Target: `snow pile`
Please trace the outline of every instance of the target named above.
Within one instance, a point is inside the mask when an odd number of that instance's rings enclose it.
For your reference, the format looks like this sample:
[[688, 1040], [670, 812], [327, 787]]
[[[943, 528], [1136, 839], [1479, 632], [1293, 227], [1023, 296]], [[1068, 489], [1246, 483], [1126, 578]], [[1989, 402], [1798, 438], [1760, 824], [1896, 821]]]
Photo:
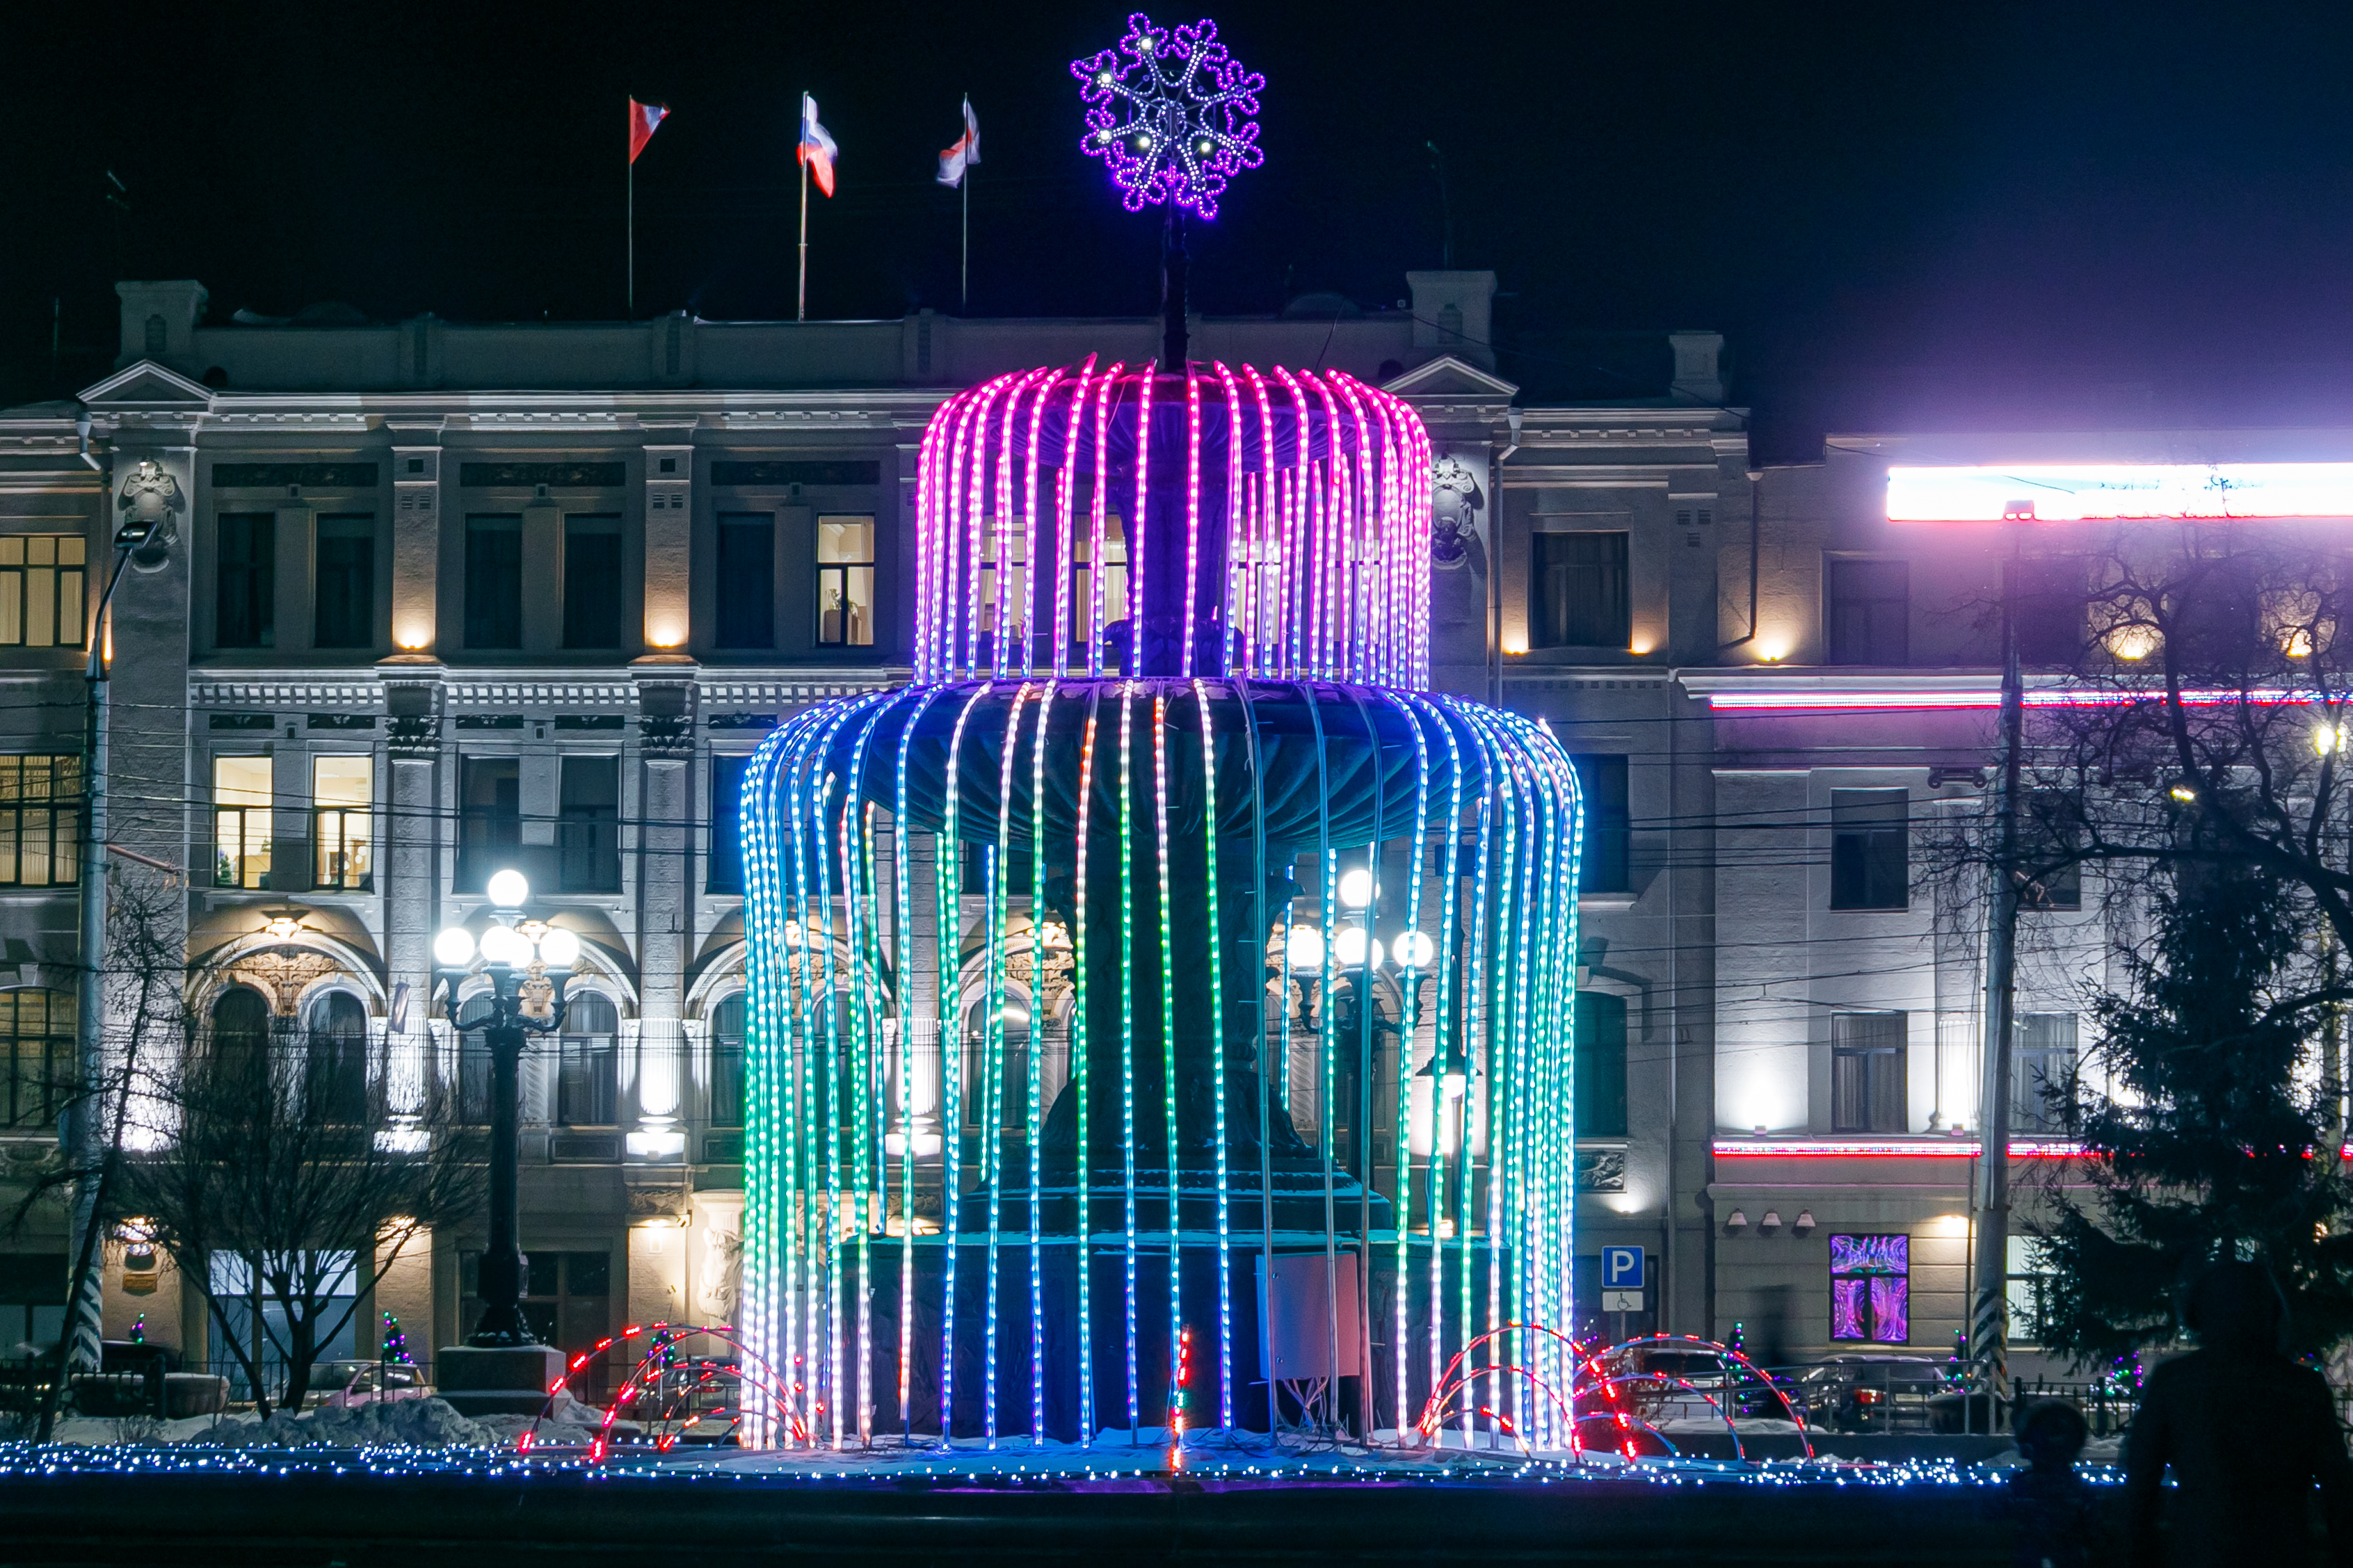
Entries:
[[222, 1436], [237, 1447], [298, 1447], [318, 1446], [350, 1447], [380, 1445], [430, 1447], [496, 1445], [502, 1441], [499, 1433], [460, 1414], [442, 1398], [374, 1403], [351, 1408], [324, 1407], [299, 1415], [276, 1411], [266, 1420]]

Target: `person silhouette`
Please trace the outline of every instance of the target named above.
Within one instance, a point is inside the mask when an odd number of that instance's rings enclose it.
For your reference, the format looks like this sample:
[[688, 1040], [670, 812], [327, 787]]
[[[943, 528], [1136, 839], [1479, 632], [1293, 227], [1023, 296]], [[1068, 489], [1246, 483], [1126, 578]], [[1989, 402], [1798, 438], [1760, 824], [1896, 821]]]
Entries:
[[2010, 1477], [2006, 1501], [2015, 1530], [2014, 1568], [2083, 1568], [2103, 1560], [2101, 1505], [2093, 1487], [2073, 1468], [2090, 1436], [2082, 1410], [2065, 1400], [2047, 1399], [2028, 1404], [2020, 1411], [2014, 1428], [2019, 1447], [2029, 1465]]
[[[2308, 1535], [2313, 1489], [2318, 1486], [2327, 1534], [2327, 1563], [2353, 1568], [2353, 1472], [2328, 1386], [2318, 1373], [2295, 1363], [2282, 1350], [2286, 1303], [2262, 1264], [2229, 1260], [2209, 1268], [2190, 1287], [2182, 1316], [2199, 1348], [2159, 1365], [2150, 1375], [2125, 1439], [2128, 1562], [2134, 1565], [2211, 1565], [2240, 1558], [2306, 1562], [2306, 1553], [2281, 1551], [2283, 1527]], [[2161, 1482], [2169, 1467], [2177, 1485], [2168, 1506]]]

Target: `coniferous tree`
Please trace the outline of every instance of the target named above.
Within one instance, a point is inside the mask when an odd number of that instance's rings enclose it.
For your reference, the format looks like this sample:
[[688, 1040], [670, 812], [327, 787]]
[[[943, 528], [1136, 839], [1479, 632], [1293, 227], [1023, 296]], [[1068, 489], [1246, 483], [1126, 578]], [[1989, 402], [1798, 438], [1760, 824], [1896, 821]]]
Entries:
[[2152, 892], [2151, 942], [2126, 958], [2129, 988], [2094, 1004], [2100, 1040], [2088, 1065], [2105, 1068], [2113, 1094], [2095, 1093], [2080, 1081], [2063, 1086], [2085, 1154], [2080, 1165], [2049, 1173], [2052, 1216], [2038, 1243], [2050, 1269], [2035, 1326], [2043, 1345], [2088, 1363], [2105, 1363], [2174, 1338], [2176, 1292], [2203, 1264], [2230, 1256], [2263, 1261], [2289, 1301], [2289, 1342], [2295, 1351], [2323, 1353], [2353, 1333], [2353, 1236], [2336, 1225], [2353, 1194], [2338, 1156], [2343, 1125], [2317, 1063], [2335, 1005], [2328, 976], [2303, 937], [2316, 922], [2294, 887], [2254, 871], [2194, 868], [2160, 879]]

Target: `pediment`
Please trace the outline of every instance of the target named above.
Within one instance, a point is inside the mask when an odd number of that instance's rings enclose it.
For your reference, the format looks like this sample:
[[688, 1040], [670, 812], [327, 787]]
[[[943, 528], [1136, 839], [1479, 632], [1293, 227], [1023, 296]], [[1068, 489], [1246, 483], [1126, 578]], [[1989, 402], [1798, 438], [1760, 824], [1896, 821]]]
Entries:
[[153, 361], [141, 359], [79, 393], [80, 400], [88, 405], [209, 407], [213, 395], [210, 389]]
[[1451, 354], [1442, 354], [1386, 383], [1381, 389], [1400, 396], [1466, 396], [1509, 401], [1520, 391], [1517, 386]]

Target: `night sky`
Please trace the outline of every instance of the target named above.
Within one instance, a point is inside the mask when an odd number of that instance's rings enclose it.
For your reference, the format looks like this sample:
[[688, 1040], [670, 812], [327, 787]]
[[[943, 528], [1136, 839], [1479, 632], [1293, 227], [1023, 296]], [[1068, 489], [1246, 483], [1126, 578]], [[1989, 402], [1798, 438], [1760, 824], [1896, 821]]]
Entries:
[[[1456, 265], [1496, 269], [1503, 370], [1536, 396], [1605, 396], [1651, 374], [1632, 333], [1713, 326], [1730, 335], [1734, 401], [1755, 406], [1760, 458], [1810, 458], [1825, 429], [2353, 423], [2353, 7], [1745, 5], [1279, 5], [1228, 0], [1213, 12], [1237, 57], [1265, 76], [1262, 170], [1242, 174], [1194, 249], [1197, 308], [1262, 313], [1310, 291], [1394, 304], [1407, 268], [1440, 266], [1448, 225], [1427, 142], [1444, 149]], [[12, 87], [0, 258], [0, 403], [71, 391], [111, 363], [115, 276], [200, 278], [216, 319], [341, 300], [376, 319], [613, 319], [622, 315], [625, 96], [668, 101], [674, 112], [638, 166], [640, 315], [684, 306], [713, 319], [792, 314], [796, 109], [806, 87], [842, 147], [840, 195], [812, 207], [811, 313], [855, 318], [956, 307], [957, 196], [931, 179], [968, 90], [984, 130], [972, 197], [974, 314], [1138, 314], [1155, 305], [1156, 221], [1121, 209], [1097, 163], [1076, 152], [1082, 113], [1068, 62], [1117, 39], [1124, 5], [324, 5], [7, 8], [0, 34]], [[61, 301], [63, 362], [51, 367], [52, 301]], [[108, 169], [128, 187], [128, 215], [108, 205]]]

